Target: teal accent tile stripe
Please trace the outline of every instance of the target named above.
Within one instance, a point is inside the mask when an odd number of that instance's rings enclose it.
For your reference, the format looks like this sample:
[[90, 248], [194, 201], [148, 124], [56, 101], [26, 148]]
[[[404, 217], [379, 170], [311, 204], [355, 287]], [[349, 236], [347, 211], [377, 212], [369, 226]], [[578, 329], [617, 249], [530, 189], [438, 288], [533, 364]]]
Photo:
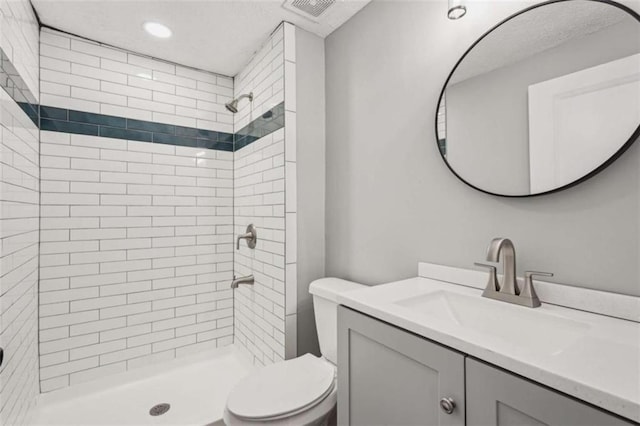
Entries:
[[236, 151], [275, 131], [283, 127], [284, 127], [284, 102], [282, 102], [266, 112], [259, 117], [255, 119], [249, 124], [237, 132], [235, 133], [234, 150]]
[[446, 157], [447, 152], [447, 148], [446, 139], [439, 139], [437, 143], [442, 156]]
[[40, 129], [44, 130], [106, 137], [120, 139], [203, 148], [227, 151], [233, 151], [233, 134], [229, 133], [177, 126], [161, 123], [132, 119], [121, 117], [65, 109], [40, 105]]
[[37, 100], [3, 50], [0, 47], [0, 85], [25, 112], [36, 125], [42, 130], [97, 136], [138, 141], [230, 151], [238, 150], [279, 129], [284, 126], [284, 101], [277, 105], [254, 120], [235, 134], [127, 118], [47, 106], [37, 104]]
[[85, 112], [40, 105], [40, 129], [44, 130], [131, 140], [180, 146], [200, 147], [217, 150], [232, 151], [238, 150], [279, 129], [284, 126], [284, 103], [282, 102], [253, 121], [235, 134], [167, 124]]

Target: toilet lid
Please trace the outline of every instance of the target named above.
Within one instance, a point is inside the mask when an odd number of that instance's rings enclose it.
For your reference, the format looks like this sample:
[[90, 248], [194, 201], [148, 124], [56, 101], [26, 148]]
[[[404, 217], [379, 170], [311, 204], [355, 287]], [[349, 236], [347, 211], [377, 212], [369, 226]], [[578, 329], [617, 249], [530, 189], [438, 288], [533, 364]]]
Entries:
[[279, 417], [288, 414], [294, 414], [306, 407], [314, 405], [325, 397], [333, 388], [335, 371], [331, 364], [310, 354], [306, 354], [298, 358], [270, 365], [260, 369], [241, 380], [230, 393], [227, 403], [227, 409], [236, 416], [249, 419], [261, 419]]

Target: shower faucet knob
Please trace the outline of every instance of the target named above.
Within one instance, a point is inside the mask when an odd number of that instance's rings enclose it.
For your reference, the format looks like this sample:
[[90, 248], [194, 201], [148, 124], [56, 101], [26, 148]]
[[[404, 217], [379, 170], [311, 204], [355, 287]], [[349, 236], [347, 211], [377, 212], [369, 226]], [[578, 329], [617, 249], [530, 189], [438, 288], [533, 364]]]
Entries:
[[240, 240], [243, 239], [247, 240], [247, 244], [250, 249], [255, 249], [257, 240], [257, 231], [254, 225], [251, 224], [246, 227], [246, 233], [237, 236], [236, 245], [236, 249], [239, 250], [240, 248]]

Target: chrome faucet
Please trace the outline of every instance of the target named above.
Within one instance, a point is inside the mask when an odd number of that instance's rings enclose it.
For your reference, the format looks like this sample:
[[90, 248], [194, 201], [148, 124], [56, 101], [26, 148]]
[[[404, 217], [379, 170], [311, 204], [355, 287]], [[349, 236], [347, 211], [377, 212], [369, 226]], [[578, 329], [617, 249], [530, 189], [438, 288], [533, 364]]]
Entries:
[[236, 278], [234, 274], [234, 278], [231, 284], [231, 288], [233, 289], [238, 288], [239, 284], [244, 284], [253, 285], [254, 283], [254, 276], [252, 275]]
[[525, 272], [524, 286], [520, 292], [517, 284], [516, 273], [515, 250], [513, 243], [508, 238], [494, 238], [490, 243], [488, 247], [486, 260], [490, 262], [498, 262], [502, 257], [503, 267], [503, 273], [502, 284], [498, 280], [495, 266], [480, 263], [476, 263], [477, 266], [485, 267], [489, 269], [489, 281], [481, 296], [533, 308], [541, 305], [540, 301], [535, 291], [532, 278], [534, 275], [547, 276], [554, 276], [550, 273], [529, 271]]
[[502, 284], [498, 283], [498, 290], [502, 292], [514, 295], [518, 294], [516, 282], [516, 269], [515, 248], [511, 240], [504, 238], [494, 238], [490, 243], [488, 247], [486, 260], [490, 262], [500, 262], [500, 254], [502, 254], [503, 268], [503, 277]]

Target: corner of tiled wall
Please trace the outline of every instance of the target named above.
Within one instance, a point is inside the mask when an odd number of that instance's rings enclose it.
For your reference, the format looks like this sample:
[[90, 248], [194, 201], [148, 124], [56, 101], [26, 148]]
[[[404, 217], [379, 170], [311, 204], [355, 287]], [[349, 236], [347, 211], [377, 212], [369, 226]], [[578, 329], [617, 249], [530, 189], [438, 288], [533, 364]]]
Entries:
[[38, 23], [28, 0], [0, 0], [0, 118], [0, 345], [4, 350], [4, 360], [0, 369], [0, 425], [18, 425], [28, 424], [39, 394], [38, 379], [38, 293], [39, 189], [39, 143], [38, 129], [32, 117], [25, 112], [25, 103], [36, 104], [39, 96], [38, 39]]
[[283, 95], [283, 77], [284, 73], [283, 52], [284, 22], [274, 31], [266, 43], [261, 47], [250, 61], [234, 79], [234, 97], [253, 92], [254, 96], [253, 102], [241, 102], [239, 110], [234, 117], [234, 127], [236, 132], [284, 100]]
[[[234, 259], [236, 275], [254, 274], [256, 283], [252, 286], [241, 286], [235, 290], [234, 299], [235, 327], [234, 334], [236, 344], [250, 355], [255, 364], [262, 365], [282, 360], [291, 356], [292, 329], [295, 325], [295, 317], [286, 318], [291, 309], [295, 310], [295, 297], [290, 299], [291, 282], [295, 283], [295, 272], [291, 275], [295, 268], [295, 248], [292, 259], [287, 247], [290, 231], [295, 229], [295, 222], [290, 226], [286, 219], [295, 220], [295, 186], [295, 178], [294, 157], [290, 157], [289, 169], [285, 163], [286, 140], [289, 125], [294, 126], [294, 121], [287, 121], [286, 60], [287, 41], [295, 44], [292, 24], [282, 23], [243, 70], [236, 76], [235, 96], [250, 92], [254, 92], [254, 102], [243, 104], [235, 119], [234, 126], [236, 131], [262, 117], [265, 112], [276, 109], [284, 102], [285, 125], [245, 146], [236, 149], [234, 159], [234, 208], [235, 234], [243, 233], [248, 224], [252, 223], [258, 228], [258, 242], [255, 250], [251, 250], [242, 244]], [[295, 108], [295, 76], [288, 81], [294, 86], [289, 89], [289, 96], [294, 95], [291, 105]], [[289, 63], [295, 59], [295, 46], [289, 45]], [[287, 213], [287, 208], [292, 209], [293, 216]], [[289, 198], [288, 191], [293, 194], [294, 198]]]
[[297, 206], [296, 133], [296, 42], [295, 26], [289, 23], [284, 23], [284, 88], [285, 110], [285, 208], [286, 249], [285, 254], [286, 281], [285, 290], [286, 294], [285, 343], [285, 358], [288, 359], [297, 357], [297, 216]]
[[39, 99], [39, 45], [39, 25], [29, 0], [0, 0], [0, 47], [13, 65], [31, 93]]

